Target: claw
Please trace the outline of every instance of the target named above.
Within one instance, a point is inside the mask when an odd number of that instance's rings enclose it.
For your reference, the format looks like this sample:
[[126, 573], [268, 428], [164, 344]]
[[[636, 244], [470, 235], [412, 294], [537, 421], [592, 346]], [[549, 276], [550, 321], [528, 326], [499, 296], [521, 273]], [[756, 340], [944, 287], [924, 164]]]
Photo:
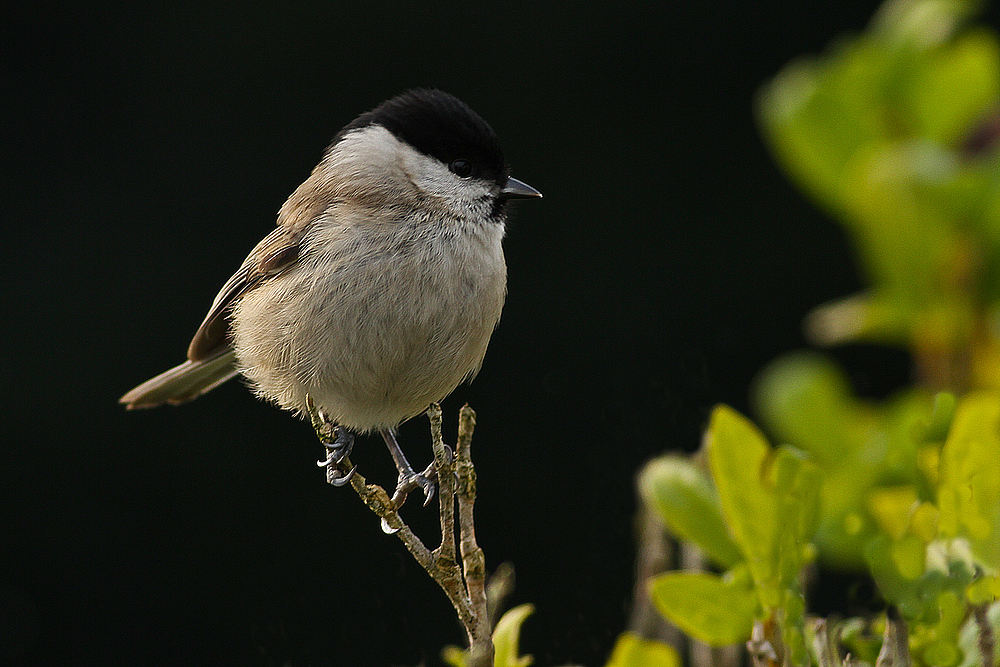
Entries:
[[401, 474], [396, 488], [392, 497], [393, 502], [397, 508], [402, 507], [409, 493], [419, 487], [423, 491], [425, 498], [422, 506], [427, 506], [436, 494], [436, 471], [432, 469], [434, 464], [422, 473], [418, 474], [413, 473], [407, 474]]
[[437, 486], [435, 481], [432, 481], [420, 476], [421, 481], [418, 481], [423, 491], [425, 498], [423, 505], [424, 507], [428, 506], [435, 495]]
[[356, 465], [345, 475], [340, 469], [334, 469], [328, 473], [328, 483], [337, 487], [343, 486], [349, 483], [355, 474], [356, 470]]
[[[423, 490], [425, 497], [424, 506], [428, 505], [435, 494], [437, 474], [434, 462], [422, 473], [416, 473], [410, 465], [398, 444], [394, 429], [384, 429], [380, 431], [388, 447], [399, 473], [398, 483], [393, 495], [392, 500], [398, 510], [403, 505], [410, 491], [419, 487]], [[449, 448], [449, 456], [453, 455]]]
[[342, 427], [338, 426], [336, 429], [336, 438], [332, 443], [328, 442], [323, 443], [327, 450], [327, 458], [323, 461], [318, 461], [317, 465], [322, 466], [337, 465], [345, 459], [352, 451], [355, 439], [353, 433]]
[[317, 466], [327, 468], [327, 481], [334, 486], [343, 486], [349, 483], [355, 473], [356, 467], [345, 474], [339, 467], [341, 463], [345, 461], [352, 450], [354, 442], [354, 435], [346, 429], [339, 426], [335, 428], [336, 437], [333, 442], [324, 441], [323, 443], [327, 451], [327, 456], [325, 460], [317, 461]]

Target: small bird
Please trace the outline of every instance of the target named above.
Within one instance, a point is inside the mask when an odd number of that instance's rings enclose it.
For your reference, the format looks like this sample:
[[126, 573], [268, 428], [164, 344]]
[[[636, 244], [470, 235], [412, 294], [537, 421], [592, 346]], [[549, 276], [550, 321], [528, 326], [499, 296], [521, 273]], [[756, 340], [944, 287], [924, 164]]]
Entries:
[[497, 136], [486, 122], [458, 98], [438, 90], [420, 89], [406, 92], [357, 117], [338, 132], [309, 177], [292, 194], [278, 212], [277, 227], [258, 244], [218, 294], [188, 348], [186, 361], [132, 389], [119, 400], [130, 409], [186, 402], [241, 374], [257, 395], [301, 416], [310, 411], [309, 401], [338, 429], [323, 465], [333, 466], [335, 484], [347, 483], [354, 471], [344, 475], [336, 466], [350, 453], [355, 435], [378, 431], [386, 442], [400, 475], [393, 498], [400, 506], [409, 491], [421, 487], [427, 504], [434, 492], [433, 469], [416, 474], [397, 443], [397, 426], [448, 395], [464, 380], [471, 380], [479, 370], [506, 297], [506, 266], [502, 248], [509, 201], [541, 197], [541, 192], [510, 176]]

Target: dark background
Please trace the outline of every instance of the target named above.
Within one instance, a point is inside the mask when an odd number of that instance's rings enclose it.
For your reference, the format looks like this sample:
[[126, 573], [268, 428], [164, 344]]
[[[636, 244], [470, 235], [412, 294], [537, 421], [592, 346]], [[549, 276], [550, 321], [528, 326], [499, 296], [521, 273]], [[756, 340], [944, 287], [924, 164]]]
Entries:
[[[524, 628], [523, 647], [540, 665], [601, 664], [626, 621], [633, 575], [634, 475], [645, 460], [665, 450], [693, 450], [712, 405], [724, 401], [746, 412], [753, 374], [777, 355], [804, 345], [798, 324], [811, 306], [856, 291], [862, 284], [840, 229], [803, 199], [774, 167], [755, 129], [751, 106], [755, 89], [793, 57], [821, 52], [834, 37], [862, 29], [878, 3], [775, 2], [648, 2], [595, 10], [557, 4], [300, 3], [37, 4], [5, 11], [8, 120], [4, 129], [4, 436], [0, 504], [8, 524], [0, 548], [0, 663], [100, 664], [434, 665], [443, 645], [463, 638], [443, 595], [349, 490], [328, 487], [314, 462], [323, 455], [308, 426], [257, 400], [235, 381], [184, 407], [127, 413], [115, 401], [128, 388], [177, 363], [218, 288], [271, 226], [282, 200], [304, 179], [335, 132], [352, 117], [410, 86], [438, 86], [463, 98], [497, 129], [517, 177], [544, 191], [545, 199], [521, 204], [508, 233], [509, 299], [480, 376], [444, 403], [449, 438], [463, 400], [480, 413], [473, 451], [479, 474], [478, 531], [490, 567], [512, 560], [519, 576], [512, 603], [531, 602], [538, 608]], [[901, 353], [855, 347], [838, 352], [862, 394], [880, 395], [907, 381], [907, 361]], [[365, 475], [389, 485], [395, 478], [382, 442], [363, 439], [353, 455]], [[420, 466], [430, 459], [426, 420], [403, 427], [404, 445]], [[403, 514], [431, 542], [435, 511], [411, 502]]]

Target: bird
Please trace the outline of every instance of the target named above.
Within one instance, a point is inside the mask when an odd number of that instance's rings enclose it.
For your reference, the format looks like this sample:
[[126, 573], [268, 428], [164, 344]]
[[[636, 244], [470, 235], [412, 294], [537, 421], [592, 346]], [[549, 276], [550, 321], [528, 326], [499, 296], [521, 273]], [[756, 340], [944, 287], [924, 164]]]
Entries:
[[316, 411], [336, 427], [336, 439], [326, 444], [334, 484], [345, 485], [354, 473], [336, 469], [352, 450], [356, 435], [378, 432], [388, 447], [399, 474], [393, 499], [399, 507], [412, 489], [421, 488], [428, 503], [435, 491], [433, 466], [416, 473], [397, 442], [398, 426], [438, 402], [478, 372], [505, 302], [507, 270], [502, 246], [510, 201], [542, 197], [540, 191], [512, 177], [497, 136], [489, 124], [459, 98], [437, 89], [413, 89], [391, 98], [346, 124], [335, 136], [310, 175], [279, 208], [276, 227], [260, 241], [218, 293], [188, 347], [186, 361], [133, 388], [118, 400], [130, 409], [185, 403], [239, 375], [258, 396], [301, 417]]

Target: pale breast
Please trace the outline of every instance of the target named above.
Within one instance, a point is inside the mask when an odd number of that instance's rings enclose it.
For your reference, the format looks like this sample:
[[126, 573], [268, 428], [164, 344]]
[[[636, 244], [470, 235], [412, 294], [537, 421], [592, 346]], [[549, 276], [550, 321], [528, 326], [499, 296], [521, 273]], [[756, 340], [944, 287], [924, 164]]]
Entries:
[[319, 228], [307, 241], [297, 266], [244, 296], [233, 311], [234, 344], [241, 369], [259, 394], [287, 409], [303, 412], [306, 393], [338, 423], [359, 431], [391, 427], [423, 411], [430, 403], [441, 399], [478, 370], [502, 308], [506, 289], [506, 271], [501, 246], [503, 224], [462, 227], [428, 224], [407, 228], [398, 223], [376, 230], [366, 228], [364, 238], [346, 231]]

